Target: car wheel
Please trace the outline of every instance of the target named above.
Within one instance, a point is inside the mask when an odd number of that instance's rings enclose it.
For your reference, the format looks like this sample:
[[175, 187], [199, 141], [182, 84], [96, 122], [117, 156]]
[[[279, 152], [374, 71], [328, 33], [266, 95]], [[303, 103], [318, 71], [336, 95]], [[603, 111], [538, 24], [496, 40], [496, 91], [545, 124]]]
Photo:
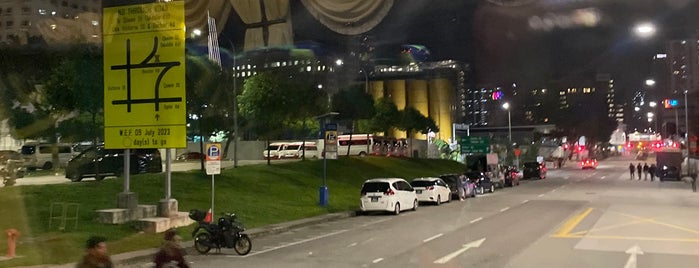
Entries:
[[42, 167], [43, 170], [50, 170], [53, 166], [51, 162], [45, 162]]
[[483, 194], [484, 192], [484, 187], [480, 186], [479, 187], [477, 193], [479, 194]]
[[395, 215], [399, 215], [400, 213], [400, 204], [398, 203], [396, 203], [394, 207], [394, 211], [393, 214]]
[[361, 152], [358, 154], [361, 158], [362, 157], [366, 156], [366, 153], [365, 152]]
[[71, 182], [80, 182], [82, 180], [82, 176], [79, 174], [73, 174], [75, 175], [71, 175], [70, 178]]
[[495, 189], [495, 186], [491, 184], [490, 191], [488, 192], [493, 193]]
[[438, 195], [436, 203], [437, 206], [441, 205], [441, 196]]
[[472, 189], [470, 197], [476, 197], [476, 192], [475, 188], [473, 189]]
[[105, 176], [103, 175], [96, 175], [95, 178], [96, 181], [101, 181], [105, 179]]
[[416, 211], [418, 207], [418, 200], [416, 199], [415, 198], [413, 206], [412, 211]]

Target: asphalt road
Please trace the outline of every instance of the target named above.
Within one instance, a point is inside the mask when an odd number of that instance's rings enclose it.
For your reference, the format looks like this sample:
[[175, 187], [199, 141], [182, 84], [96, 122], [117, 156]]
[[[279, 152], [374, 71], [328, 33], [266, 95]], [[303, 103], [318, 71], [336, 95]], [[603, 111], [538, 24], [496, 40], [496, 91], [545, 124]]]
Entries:
[[597, 170], [580, 170], [574, 165], [550, 171], [546, 180], [524, 181], [519, 187], [508, 188], [461, 202], [457, 201], [439, 206], [423, 205], [415, 212], [406, 212], [398, 216], [384, 215], [359, 216], [331, 222], [253, 240], [253, 250], [248, 256], [238, 256], [229, 248], [219, 253], [200, 255], [194, 252], [186, 257], [193, 267], [476, 267], [694, 267], [699, 261], [699, 195], [691, 192], [690, 185], [683, 182], [631, 181], [626, 168], [631, 159], [602, 160]]

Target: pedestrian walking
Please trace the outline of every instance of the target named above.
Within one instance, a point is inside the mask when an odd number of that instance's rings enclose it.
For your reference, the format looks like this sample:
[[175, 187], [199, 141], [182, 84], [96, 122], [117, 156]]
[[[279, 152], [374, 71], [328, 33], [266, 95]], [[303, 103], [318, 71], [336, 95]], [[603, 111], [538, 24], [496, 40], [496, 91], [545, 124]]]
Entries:
[[190, 268], [184, 258], [184, 254], [183, 249], [180, 244], [181, 238], [177, 233], [176, 229], [170, 229], [165, 232], [164, 236], [164, 240], [162, 245], [159, 251], [155, 254], [154, 258], [155, 268]]
[[651, 180], [652, 181], [654, 181], [655, 174], [657, 171], [657, 166], [655, 164], [651, 164], [651, 166], [649, 168], [649, 172]]
[[647, 163], [644, 163], [643, 169], [644, 175], [644, 180], [647, 180], [648, 179], [649, 167]]
[[463, 174], [461, 174], [457, 179], [457, 187], [459, 198], [460, 201], [464, 201], [465, 197], [464, 185], [468, 184], [465, 181], [466, 176]]
[[636, 168], [633, 164], [634, 163], [630, 163], [629, 167], [630, 179], [631, 180], [635, 179], [634, 178], [634, 175]]
[[641, 180], [642, 174], [642, 167], [640, 163], [639, 164], [638, 162], [637, 167], [638, 180]]
[[110, 257], [107, 254], [107, 249], [106, 238], [99, 236], [92, 236], [87, 240], [86, 245], [86, 253], [83, 258], [81, 262], [76, 265], [76, 268], [110, 268], [114, 267]]

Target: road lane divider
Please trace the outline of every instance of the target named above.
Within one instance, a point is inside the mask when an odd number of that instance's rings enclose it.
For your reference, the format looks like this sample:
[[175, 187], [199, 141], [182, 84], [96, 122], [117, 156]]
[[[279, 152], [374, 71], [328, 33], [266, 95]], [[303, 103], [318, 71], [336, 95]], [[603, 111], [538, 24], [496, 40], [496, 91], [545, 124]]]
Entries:
[[438, 234], [436, 235], [423, 240], [424, 243], [425, 241], [425, 243], [440, 237], [443, 236], [443, 233]]
[[506, 207], [502, 209], [500, 209], [500, 212], [504, 212], [508, 210], [509, 208], [510, 207]]
[[380, 262], [383, 261], [383, 258], [379, 258], [374, 260], [371, 262], [375, 264]]
[[529, 202], [529, 200], [525, 200], [521, 202], [521, 204], [525, 204], [525, 203]]
[[245, 258], [261, 254], [280, 249], [300, 244], [320, 239], [340, 234], [349, 231], [348, 229], [343, 229], [345, 230], [341, 230], [334, 232], [306, 239], [298, 241], [267, 249], [255, 252], [252, 252], [249, 254], [241, 257]]
[[564, 223], [561, 226], [552, 236], [553, 237], [569, 237], [572, 230], [583, 220], [588, 216], [593, 209], [594, 208], [589, 208], [570, 218]]
[[538, 197], [542, 197], [546, 194], [539, 194]]
[[477, 218], [469, 222], [472, 224], [481, 220], [482, 220], [482, 217], [478, 217], [480, 218]]

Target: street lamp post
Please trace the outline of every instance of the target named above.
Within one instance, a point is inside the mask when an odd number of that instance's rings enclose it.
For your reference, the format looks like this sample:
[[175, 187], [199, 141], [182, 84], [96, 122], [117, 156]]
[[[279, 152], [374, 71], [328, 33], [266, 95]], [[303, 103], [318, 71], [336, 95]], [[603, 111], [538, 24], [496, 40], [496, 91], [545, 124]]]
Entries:
[[687, 98], [688, 90], [684, 90], [684, 96], [685, 116], [685, 133], [684, 137], [685, 141], [685, 146], [687, 149], [687, 156], [689, 156], [689, 145], [688, 134], [689, 130], [688, 117], [688, 105]]
[[[507, 147], [507, 153], [509, 156], [509, 147], [512, 146], [512, 135], [511, 118], [511, 114], [509, 102], [507, 102], [502, 105], [502, 106], [508, 113], [508, 137], [509, 143]], [[518, 163], [520, 162], [518, 161], [517, 161]]]

